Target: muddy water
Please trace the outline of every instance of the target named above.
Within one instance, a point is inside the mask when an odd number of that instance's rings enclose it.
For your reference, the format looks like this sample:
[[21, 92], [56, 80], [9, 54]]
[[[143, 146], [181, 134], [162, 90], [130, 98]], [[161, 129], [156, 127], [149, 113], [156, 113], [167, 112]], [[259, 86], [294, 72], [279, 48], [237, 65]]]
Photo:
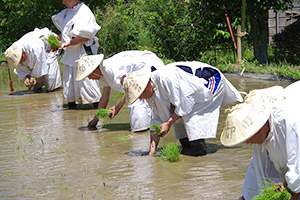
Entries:
[[[152, 156], [132, 157], [124, 153], [133, 150], [147, 150], [149, 143], [149, 132], [133, 133], [129, 132], [129, 121], [127, 110], [123, 109], [115, 119], [108, 121], [104, 129], [99, 125], [95, 131], [89, 131], [85, 127], [96, 111], [92, 109], [76, 110], [67, 110], [63, 106], [64, 102], [61, 90], [50, 93], [18, 95], [8, 95], [10, 91], [7, 82], [2, 82], [0, 88], [0, 199], [7, 199], [159, 199], [238, 199], [251, 155], [251, 147], [244, 144], [233, 148], [226, 148], [221, 145], [219, 138], [226, 115], [222, 113], [220, 120], [218, 134], [216, 139], [207, 140], [209, 155], [202, 157], [196, 157], [182, 156], [182, 161], [178, 163], [169, 163]], [[288, 86], [290, 82], [265, 81], [239, 77], [232, 75], [226, 75], [229, 79], [238, 89], [246, 92], [255, 88], [262, 88], [277, 85]], [[170, 142], [179, 142], [174, 139], [173, 129], [161, 140], [160, 147]], [[19, 84], [16, 89], [22, 90], [26, 89]]]

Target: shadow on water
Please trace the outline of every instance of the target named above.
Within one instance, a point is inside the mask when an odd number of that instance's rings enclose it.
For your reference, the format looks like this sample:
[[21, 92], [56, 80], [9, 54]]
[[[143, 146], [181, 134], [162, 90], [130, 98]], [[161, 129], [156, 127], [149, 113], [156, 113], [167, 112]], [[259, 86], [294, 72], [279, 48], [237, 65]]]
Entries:
[[233, 147], [225, 147], [225, 146], [212, 143], [206, 143], [207, 149], [207, 153], [210, 154], [216, 153], [218, 150], [223, 149], [237, 149], [240, 148], [235, 146]]
[[19, 91], [8, 94], [10, 95], [19, 95], [32, 94], [36, 94], [32, 91], [27, 90], [23, 91]]
[[[92, 109], [96, 110], [93, 106], [93, 104], [77, 104], [77, 106], [76, 110], [92, 110]], [[68, 108], [68, 104], [63, 104], [63, 106], [62, 107], [67, 109]]]
[[90, 128], [87, 126], [82, 126], [78, 128], [78, 130], [83, 131], [94, 131], [99, 129], [96, 127], [90, 127]]
[[[212, 143], [206, 143], [207, 149], [207, 154], [213, 154], [217, 152], [218, 150], [223, 149], [238, 149], [241, 147], [235, 147], [237, 146], [231, 147], [227, 147], [220, 145]], [[149, 150], [132, 150], [124, 153], [126, 154], [126, 155], [135, 157], [142, 156], [147, 156], [149, 152]], [[159, 152], [161, 148], [155, 153], [159, 156], [160, 153]], [[181, 148], [183, 147], [179, 146], [177, 147]]]
[[[48, 93], [50, 93], [44, 88], [43, 87], [41, 92], [35, 92], [32, 90], [21, 90], [9, 93], [9, 95], [18, 95], [33, 94]], [[58, 91], [62, 90], [61, 86], [60, 88], [58, 88], [51, 92]]]
[[102, 125], [102, 129], [109, 129], [109, 131], [117, 131], [115, 130], [122, 131], [129, 131], [131, 130], [130, 125], [130, 123], [109, 123], [111, 124], [106, 124]]
[[131, 130], [130, 125], [130, 123], [111, 123], [109, 124], [103, 124], [102, 126], [90, 127], [90, 128], [87, 126], [82, 126], [78, 128], [78, 130], [83, 131], [94, 131], [100, 129], [109, 129], [105, 131], [100, 131], [102, 132], [119, 131], [129, 131]]

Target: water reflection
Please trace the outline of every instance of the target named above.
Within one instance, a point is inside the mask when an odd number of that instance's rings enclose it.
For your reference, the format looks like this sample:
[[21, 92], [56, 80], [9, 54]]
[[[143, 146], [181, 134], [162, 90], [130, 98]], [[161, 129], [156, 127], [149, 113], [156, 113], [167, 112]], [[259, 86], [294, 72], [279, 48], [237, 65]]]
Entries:
[[[252, 152], [248, 145], [241, 145], [237, 147], [225, 148], [218, 140], [225, 121], [224, 106], [221, 113], [218, 131], [218, 138], [206, 140], [209, 154], [203, 157], [196, 157], [182, 156], [182, 161], [178, 163], [172, 163], [164, 162], [153, 156], [132, 157], [125, 154], [125, 152], [136, 150], [147, 150], [149, 145], [149, 132], [130, 133], [129, 118], [126, 108], [122, 110], [116, 118], [99, 125], [96, 130], [87, 130], [86, 125], [96, 111], [91, 109], [79, 110], [66, 110], [63, 106], [64, 102], [61, 90], [50, 93], [17, 95], [9, 95], [9, 86], [0, 86], [0, 173], [0, 197], [6, 199], [110, 199], [236, 199], [240, 196], [240, 192]], [[251, 89], [269, 87], [275, 85], [288, 86], [290, 82], [267, 81], [244, 78], [228, 74], [228, 79], [241, 91], [247, 92]], [[164, 146], [170, 142], [176, 142], [173, 130], [160, 141], [160, 146]], [[23, 86], [18, 86], [21, 90]]]

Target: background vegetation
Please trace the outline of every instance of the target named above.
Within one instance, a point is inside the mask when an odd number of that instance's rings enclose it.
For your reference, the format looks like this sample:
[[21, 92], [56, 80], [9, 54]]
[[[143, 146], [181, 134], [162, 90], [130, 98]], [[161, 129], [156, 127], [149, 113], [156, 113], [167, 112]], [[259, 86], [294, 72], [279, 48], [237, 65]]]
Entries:
[[[246, 31], [250, 34], [245, 39], [244, 53], [243, 58], [245, 62], [241, 65], [236, 65], [236, 59], [233, 48], [225, 17], [225, 9], [230, 17], [235, 33], [237, 25], [241, 24], [241, 1], [230, 0], [226, 1], [220, 0], [211, 1], [207, 0], [174, 0], [170, 1], [160, 0], [112, 0], [108, 1], [100, 0], [83, 0], [91, 9], [94, 13], [98, 24], [102, 27], [97, 36], [100, 42], [99, 52], [108, 57], [121, 51], [135, 49], [153, 51], [167, 63], [172, 61], [197, 60], [216, 66], [223, 70], [231, 70], [240, 71], [245, 67], [247, 72], [255, 72], [287, 75], [290, 68], [298, 70], [299, 59], [295, 59], [296, 55], [292, 57], [285, 56], [291, 52], [295, 55], [296, 48], [292, 49], [284, 48], [277, 43], [273, 46], [268, 46], [267, 39], [267, 17], [268, 9], [272, 7], [278, 11], [283, 11], [289, 7], [293, 0], [247, 0], [247, 10]], [[59, 34], [50, 17], [65, 8], [61, 1], [53, 0], [40, 1], [36, 0], [1, 0], [0, 15], [0, 52], [4, 52], [7, 47], [26, 33], [37, 27], [47, 27]], [[296, 79], [300, 78], [299, 72], [291, 75]]]

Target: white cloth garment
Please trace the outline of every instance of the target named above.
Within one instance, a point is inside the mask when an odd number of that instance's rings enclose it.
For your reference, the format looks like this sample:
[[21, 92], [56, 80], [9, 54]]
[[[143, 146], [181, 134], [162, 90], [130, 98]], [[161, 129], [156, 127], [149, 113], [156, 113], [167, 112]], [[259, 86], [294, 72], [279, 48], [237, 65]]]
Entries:
[[[86, 77], [84, 80], [77, 82], [76, 80], [77, 68], [77, 61], [82, 55], [86, 53], [83, 42], [76, 45], [67, 47], [61, 60], [64, 65], [63, 74], [63, 84], [64, 96], [67, 102], [76, 102], [77, 104], [81, 104], [94, 103], [99, 101], [101, 97], [100, 88], [97, 80], [90, 80]], [[95, 55], [98, 47], [98, 40], [95, 36], [101, 27], [97, 24], [94, 16], [90, 9], [83, 3], [80, 3], [72, 8], [68, 8], [63, 10], [59, 13], [53, 16], [52, 15], [52, 20], [55, 25], [61, 32], [61, 41], [64, 43], [69, 41], [78, 36], [90, 39], [86, 43], [93, 46], [92, 50]]]
[[49, 52], [47, 58], [48, 72], [47, 76], [46, 89], [48, 91], [52, 91], [57, 88], [61, 86], [61, 77], [60, 66], [58, 61], [59, 57], [59, 52]]
[[[153, 96], [147, 100], [148, 103], [152, 111], [151, 123], [160, 124], [168, 120], [171, 116], [173, 111], [171, 111], [173, 104], [175, 114], [182, 117], [173, 124], [174, 131], [177, 139], [182, 139], [188, 137], [189, 141], [208, 138], [215, 138], [217, 129], [220, 109], [221, 105], [237, 101], [242, 101], [242, 98], [239, 93], [221, 73], [216, 69], [204, 63], [198, 62], [176, 62], [168, 65], [164, 68], [156, 71], [151, 74], [151, 79], [155, 86]], [[206, 86], [209, 82], [194, 75], [197, 69], [201, 69], [203, 67], [213, 69], [219, 73], [220, 81], [216, 87], [214, 93]], [[178, 66], [185, 67], [191, 69], [191, 74], [179, 68]]]
[[289, 189], [296, 193], [300, 193], [300, 158], [299, 154], [300, 150], [300, 121], [297, 114], [300, 112], [299, 98], [294, 98], [295, 96], [291, 92], [291, 88], [295, 89], [293, 93], [298, 93], [299, 89], [299, 82], [287, 87], [286, 99], [281, 102], [274, 104], [271, 115], [269, 119], [270, 131], [268, 136], [262, 145], [257, 144], [253, 145], [253, 156], [247, 172], [242, 191], [242, 193], [246, 200], [249, 200], [260, 193], [264, 181], [269, 181], [268, 178], [276, 182], [282, 182], [285, 180]]
[[154, 53], [149, 51], [144, 51], [133, 50], [129, 51], [125, 51], [118, 53], [111, 57], [103, 61], [103, 66], [100, 67], [101, 73], [102, 71], [103, 77], [99, 81], [100, 84], [104, 86], [109, 86], [113, 89], [120, 92], [124, 93], [124, 89], [120, 82], [121, 78], [132, 72], [140, 69], [144, 67], [152, 67], [152, 66], [156, 69], [163, 68], [164, 64], [160, 58]]
[[[121, 78], [131, 72], [135, 71], [144, 67], [153, 67], [156, 69], [162, 68], [165, 64], [153, 52], [147, 51], [141, 51], [134, 50], [128, 51], [121, 52], [103, 61], [103, 66], [99, 67], [103, 75], [98, 82], [104, 86], [108, 86], [117, 91], [124, 93], [124, 90], [121, 84]], [[140, 131], [148, 129], [150, 125], [150, 121], [151, 111], [146, 101], [138, 99], [134, 104], [128, 106], [128, 111], [130, 115], [130, 119], [131, 129], [133, 132]]]
[[47, 52], [48, 47], [49, 48], [48, 44], [44, 42], [41, 37], [48, 38], [51, 33], [51, 31], [47, 28], [40, 29], [36, 28], [35, 30], [30, 32], [26, 34], [18, 40], [22, 45], [22, 49], [25, 54], [26, 58], [24, 62], [17, 66], [17, 67], [14, 71], [15, 74], [17, 74], [20, 80], [24, 79], [28, 75], [37, 78], [37, 83], [40, 87], [45, 85], [47, 91], [51, 91], [61, 86], [61, 77], [59, 69], [58, 56], [57, 52]]

